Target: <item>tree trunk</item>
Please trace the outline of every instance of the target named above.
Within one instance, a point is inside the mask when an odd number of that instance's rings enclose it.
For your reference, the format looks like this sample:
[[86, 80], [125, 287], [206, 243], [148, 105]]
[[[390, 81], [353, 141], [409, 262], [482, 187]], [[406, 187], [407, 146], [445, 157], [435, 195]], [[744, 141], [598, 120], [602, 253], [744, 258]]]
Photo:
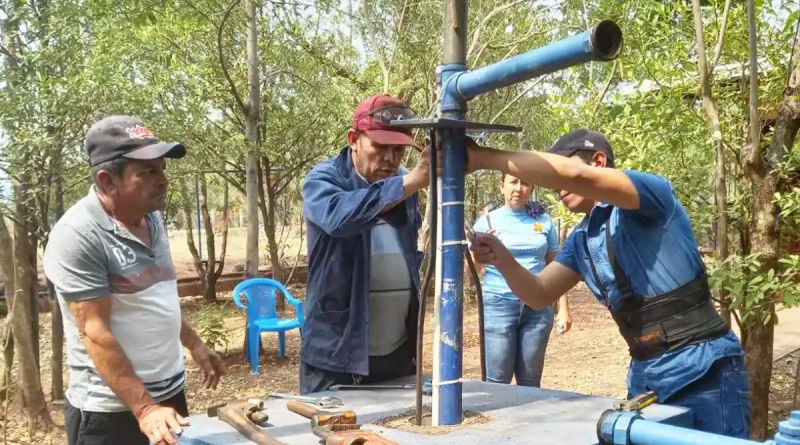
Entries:
[[246, 0], [246, 12], [248, 21], [247, 38], [247, 50], [249, 95], [246, 113], [246, 134], [249, 145], [246, 168], [246, 191], [248, 224], [245, 272], [248, 277], [255, 277], [258, 272], [259, 257], [258, 252], [258, 201], [259, 197], [258, 186], [258, 162], [259, 140], [258, 129], [260, 110], [260, 66], [258, 50], [258, 33], [255, 0]]
[[34, 315], [38, 318], [36, 307], [32, 303], [36, 297], [35, 293], [31, 295], [36, 279], [36, 270], [31, 268], [32, 246], [29, 228], [22, 224], [32, 224], [29, 213], [32, 208], [24, 197], [23, 189], [29, 182], [28, 174], [22, 173], [14, 185], [15, 197], [15, 212], [19, 221], [14, 228], [15, 292], [12, 319], [12, 332], [17, 345], [18, 366], [24, 398], [33, 429], [42, 421], [45, 425], [52, 425], [41, 385], [37, 356], [38, 348], [38, 339], [34, 337], [34, 327], [31, 321]]
[[208, 208], [208, 196], [207, 183], [205, 174], [200, 173], [200, 192], [201, 198], [200, 205], [201, 215], [206, 236], [207, 256], [206, 254], [207, 261], [204, 270], [204, 301], [208, 302], [212, 302], [216, 301], [216, 274], [215, 261], [216, 255], [214, 242], [215, 238], [211, 220]]
[[195, 244], [193, 233], [193, 218], [190, 198], [188, 190], [183, 181], [179, 181], [182, 197], [181, 202], [181, 206], [184, 214], [184, 218], [186, 234], [187, 247], [193, 259], [193, 264], [198, 278], [205, 284], [205, 267], [200, 258], [198, 250]]
[[[51, 400], [64, 400], [63, 379], [63, 351], [64, 337], [63, 322], [60, 305], [58, 303], [54, 288], [51, 282], [48, 279], [48, 289], [51, 299], [51, 379], [52, 383], [51, 390]], [[61, 173], [61, 164], [59, 155], [59, 161], [54, 164], [56, 171], [54, 181], [55, 205], [56, 220], [60, 219], [64, 213], [63, 188], [63, 177]]]
[[[795, 62], [776, 121], [769, 145], [763, 151], [757, 141], [758, 136], [752, 136], [750, 157], [747, 163], [746, 174], [752, 186], [753, 199], [751, 217], [751, 253], [760, 253], [762, 264], [759, 274], [765, 274], [769, 269], [777, 268], [780, 243], [779, 213], [775, 207], [773, 199], [775, 192], [780, 191], [781, 185], [774, 168], [784, 161], [789, 148], [793, 146], [800, 124], [800, 59]], [[767, 304], [756, 312], [742, 331], [746, 338], [745, 353], [752, 394], [752, 438], [758, 440], [766, 438], [770, 380], [772, 371], [775, 302], [780, 300], [780, 296], [770, 294], [766, 298]], [[751, 107], [751, 125], [760, 128], [757, 110]], [[751, 82], [757, 81], [757, 65], [751, 64], [750, 76]], [[768, 314], [770, 318], [766, 325], [762, 322]], [[756, 50], [751, 39], [751, 53]], [[752, 14], [753, 0], [748, 2]], [[751, 128], [751, 135], [757, 132]], [[757, 92], [751, 88], [751, 94]]]
[[[729, 255], [728, 239], [726, 169], [724, 147], [718, 112], [711, 88], [712, 73], [708, 69], [705, 49], [700, 0], [692, 0], [698, 57], [698, 70], [700, 74], [702, 102], [702, 106], [708, 119], [710, 132], [716, 155], [714, 176], [715, 188], [716, 216], [716, 235], [715, 242], [717, 255], [722, 261]], [[719, 296], [721, 303], [721, 313], [730, 327], [731, 317], [728, 310], [727, 293], [722, 291]]]
[[224, 183], [223, 210], [222, 214], [223, 222], [222, 220], [221, 249], [219, 259], [215, 274], [215, 283], [222, 274], [224, 269], [229, 229], [229, 185], [226, 180]]
[[6, 278], [5, 285], [5, 289], [6, 305], [8, 314], [0, 332], [0, 345], [3, 349], [3, 355], [2, 372], [0, 375], [0, 400], [5, 401], [8, 394], [8, 390], [11, 380], [11, 370], [13, 366], [14, 348], [14, 344], [11, 327], [12, 312], [15, 292], [14, 281], [14, 265], [13, 240], [7, 227], [5, 221], [4, 216], [0, 212], [0, 270]]
[[[274, 187], [272, 186], [271, 175], [271, 165], [268, 156], [263, 156], [259, 165], [259, 205], [264, 223], [264, 227], [273, 278], [278, 281], [283, 282], [284, 278], [284, 273], [279, 246], [276, 238], [275, 223], [275, 214], [276, 208]], [[276, 297], [276, 308], [279, 312], [286, 310], [286, 303], [285, 299], [281, 294]]]

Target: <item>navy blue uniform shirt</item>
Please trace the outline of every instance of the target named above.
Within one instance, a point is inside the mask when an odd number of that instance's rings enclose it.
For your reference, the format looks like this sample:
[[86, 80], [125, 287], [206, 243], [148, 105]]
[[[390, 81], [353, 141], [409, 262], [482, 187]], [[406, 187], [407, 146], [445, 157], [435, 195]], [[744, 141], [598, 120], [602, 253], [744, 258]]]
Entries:
[[403, 198], [403, 175], [407, 173], [402, 167], [395, 176], [369, 184], [356, 172], [348, 145], [336, 156], [320, 163], [309, 172], [303, 183], [303, 208], [307, 229], [308, 261], [307, 293], [304, 308], [305, 319], [300, 354], [301, 360], [309, 365], [329, 371], [369, 375], [369, 308], [371, 229], [382, 219], [397, 230], [399, 239], [412, 281], [412, 299], [407, 320], [408, 335], [411, 343], [415, 345], [418, 308], [419, 275], [418, 270], [422, 255], [417, 249], [418, 232], [422, 222], [418, 207], [418, 196], [414, 194], [387, 212], [380, 214], [384, 207]]
[[[613, 246], [617, 260], [629, 281], [635, 294], [645, 298], [658, 296], [673, 290], [691, 281], [704, 273], [704, 268], [687, 213], [679, 202], [669, 181], [660, 176], [627, 170], [622, 170], [631, 180], [639, 194], [640, 208], [636, 210], [623, 210], [600, 202], [575, 228], [555, 260], [580, 274], [587, 286], [601, 303], [612, 309], [619, 308], [621, 301], [612, 266], [607, 255], [605, 231], [610, 229]], [[715, 360], [723, 357], [743, 355], [738, 339], [731, 330], [727, 335], [712, 341], [691, 345], [644, 360], [631, 359], [628, 376], [628, 390], [631, 396], [651, 390], [656, 391], [661, 401], [665, 401], [679, 390], [703, 376]], [[597, 283], [591, 270], [590, 253], [601, 282]], [[610, 301], [605, 301], [604, 292]]]

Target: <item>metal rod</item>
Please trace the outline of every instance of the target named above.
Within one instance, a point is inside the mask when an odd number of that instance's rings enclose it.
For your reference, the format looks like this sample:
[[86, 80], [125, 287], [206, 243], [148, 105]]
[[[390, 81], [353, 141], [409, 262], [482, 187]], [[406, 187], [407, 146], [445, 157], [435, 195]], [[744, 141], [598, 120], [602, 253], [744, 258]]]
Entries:
[[427, 299], [431, 280], [435, 271], [437, 252], [437, 228], [438, 224], [437, 217], [437, 199], [436, 186], [438, 177], [437, 172], [437, 152], [436, 129], [430, 129], [430, 145], [429, 196], [428, 194], [430, 212], [429, 223], [429, 240], [428, 265], [419, 296], [420, 304], [418, 315], [416, 354], [416, 408], [415, 419], [417, 425], [422, 426], [423, 367], [424, 356], [423, 352], [424, 342], [424, 329]]
[[612, 21], [607, 20], [580, 34], [484, 67], [457, 75], [446, 85], [445, 89], [465, 100], [469, 100], [483, 93], [522, 82], [539, 76], [549, 74], [565, 68], [582, 64], [594, 60], [613, 60], [620, 54], [622, 46], [622, 34], [620, 28]]
[[445, 20], [444, 41], [443, 64], [466, 64], [466, 48], [468, 16], [467, 0], [445, 0]]
[[484, 304], [483, 299], [482, 286], [480, 282], [480, 276], [471, 257], [468, 247], [465, 244], [463, 247], [464, 255], [468, 264], [476, 291], [478, 310], [479, 345], [481, 381], [486, 381], [487, 375], [485, 348]]
[[[457, 205], [440, 206], [439, 221], [448, 223], [441, 225], [437, 264], [442, 264], [436, 279], [440, 295], [437, 299], [437, 328], [434, 343], [434, 360], [433, 411], [432, 422], [434, 426], [459, 424], [462, 420], [462, 350], [463, 328], [463, 256], [462, 245], [457, 243], [464, 240], [464, 193], [466, 158], [466, 145], [465, 128], [451, 128], [443, 132], [444, 165], [442, 178], [438, 183], [439, 202], [461, 203]], [[468, 2], [464, 0], [445, 0], [444, 45], [443, 61], [446, 67], [441, 74], [442, 85], [446, 85], [450, 77], [466, 69], [466, 47]], [[466, 120], [466, 102], [442, 88], [441, 117], [458, 120]]]

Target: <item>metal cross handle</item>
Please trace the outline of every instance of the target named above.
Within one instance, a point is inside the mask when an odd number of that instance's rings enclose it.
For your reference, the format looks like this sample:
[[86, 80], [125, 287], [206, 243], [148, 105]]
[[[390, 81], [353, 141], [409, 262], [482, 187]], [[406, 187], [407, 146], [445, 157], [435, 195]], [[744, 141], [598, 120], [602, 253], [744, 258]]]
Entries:
[[339, 398], [326, 396], [317, 398], [311, 397], [273, 392], [269, 392], [269, 397], [274, 398], [294, 400], [319, 406], [322, 408], [329, 408], [341, 406], [343, 405], [343, 401]]

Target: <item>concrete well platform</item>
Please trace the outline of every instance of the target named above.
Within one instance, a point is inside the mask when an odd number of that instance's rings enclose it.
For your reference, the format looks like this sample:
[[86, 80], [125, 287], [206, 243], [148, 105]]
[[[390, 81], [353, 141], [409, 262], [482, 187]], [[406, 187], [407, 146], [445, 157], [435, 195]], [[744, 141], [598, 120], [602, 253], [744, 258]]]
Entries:
[[[482, 413], [490, 418], [488, 422], [455, 428], [443, 435], [428, 435], [381, 427], [370, 423], [381, 419], [406, 412], [415, 407], [415, 392], [411, 390], [363, 390], [329, 391], [313, 394], [320, 396], [327, 395], [341, 398], [345, 405], [334, 410], [355, 410], [362, 428], [372, 430], [399, 444], [443, 444], [452, 445], [491, 444], [590, 445], [597, 444], [596, 426], [602, 412], [613, 407], [613, 399], [584, 395], [576, 393], [473, 381], [463, 383], [463, 409]], [[263, 430], [279, 441], [293, 445], [317, 445], [321, 440], [312, 434], [309, 420], [286, 409], [287, 401], [272, 399], [265, 403], [270, 425]], [[190, 417], [191, 425], [184, 430], [180, 443], [187, 445], [239, 445], [252, 444], [232, 428], [218, 419], [203, 415]], [[693, 427], [692, 413], [683, 408], [655, 404], [643, 409], [642, 416], [648, 419], [679, 426]], [[430, 405], [433, 398], [424, 395], [423, 404]], [[402, 383], [413, 383], [412, 377]]]

